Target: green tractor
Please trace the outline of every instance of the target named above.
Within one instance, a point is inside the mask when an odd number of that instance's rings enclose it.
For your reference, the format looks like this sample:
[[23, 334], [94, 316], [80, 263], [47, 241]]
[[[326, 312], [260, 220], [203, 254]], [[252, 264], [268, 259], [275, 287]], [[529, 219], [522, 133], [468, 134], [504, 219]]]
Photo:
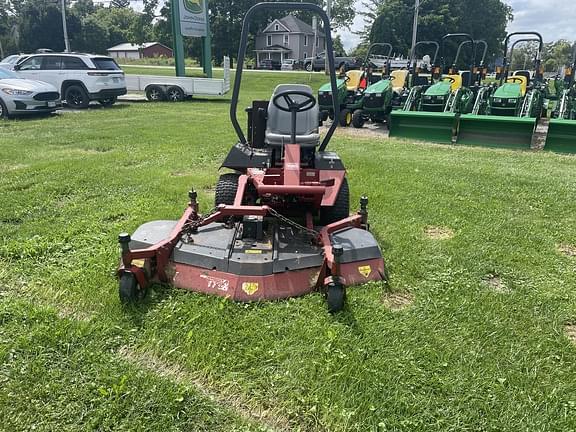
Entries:
[[576, 62], [576, 44], [574, 44], [574, 52], [571, 64], [565, 68], [564, 74], [564, 78], [560, 83], [560, 98], [555, 110], [553, 111], [549, 126], [545, 149], [557, 152], [570, 153], [576, 153], [576, 84], [575, 80]]
[[[367, 87], [358, 89], [355, 99], [345, 107], [353, 113], [352, 120], [353, 127], [359, 128], [363, 127], [366, 121], [380, 122], [384, 122], [392, 108], [392, 104], [396, 90], [395, 82], [398, 81], [403, 89], [407, 73], [406, 71], [395, 71], [390, 74], [390, 62], [393, 46], [387, 43], [372, 43], [369, 48], [364, 63], [365, 78]], [[382, 74], [378, 76], [373, 73], [373, 67], [371, 58], [374, 48], [383, 47], [387, 49], [386, 55], [384, 55], [385, 62], [382, 66]], [[405, 79], [402, 83], [402, 75]]]
[[[338, 121], [340, 126], [347, 127], [352, 123], [352, 112], [346, 105], [354, 103], [358, 89], [366, 83], [362, 84], [364, 74], [364, 70], [351, 70], [344, 73], [341, 72], [340, 76], [337, 80], [337, 100], [340, 110]], [[318, 101], [320, 116], [320, 124], [329, 118], [335, 121], [333, 108], [331, 84], [327, 83], [320, 87], [318, 94]]]
[[[457, 144], [490, 146], [502, 148], [529, 149], [532, 144], [532, 137], [542, 113], [544, 102], [548, 92], [541, 68], [541, 58], [543, 47], [542, 35], [535, 32], [517, 32], [508, 35], [505, 40], [504, 47], [505, 56], [503, 70], [500, 74], [500, 85], [488, 91], [482, 109], [474, 109], [470, 115], [461, 115]], [[522, 42], [534, 42], [539, 42], [538, 51], [534, 62], [535, 70], [533, 77], [530, 71], [522, 70], [510, 75], [510, 62], [516, 45]], [[515, 41], [508, 53], [509, 41], [516, 36], [530, 36]]]
[[[391, 117], [391, 136], [399, 136], [443, 143], [454, 143], [458, 128], [458, 121], [460, 114], [472, 112], [475, 100], [475, 93], [471, 88], [474, 83], [475, 69], [476, 43], [469, 34], [461, 33], [445, 35], [442, 39], [442, 69], [445, 69], [446, 57], [446, 44], [449, 39], [464, 38], [466, 43], [460, 43], [453, 61], [446, 74], [431, 85], [423, 88], [417, 96], [407, 100], [403, 110], [392, 112]], [[463, 46], [470, 45], [470, 52], [468, 57], [471, 62], [467, 70], [461, 72], [457, 70]], [[438, 72], [432, 76], [439, 78]]]

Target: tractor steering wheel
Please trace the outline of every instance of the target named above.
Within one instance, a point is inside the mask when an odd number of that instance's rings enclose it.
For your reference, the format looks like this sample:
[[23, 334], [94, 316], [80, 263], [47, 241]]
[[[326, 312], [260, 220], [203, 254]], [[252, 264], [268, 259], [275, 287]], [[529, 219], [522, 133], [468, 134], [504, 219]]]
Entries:
[[[281, 111], [295, 113], [305, 112], [313, 108], [317, 102], [313, 95], [303, 91], [293, 90], [286, 90], [288, 91], [283, 91], [275, 95], [272, 101], [273, 105]], [[299, 96], [305, 99], [301, 102], [295, 101], [291, 96]], [[285, 105], [281, 103], [280, 99], [284, 99]]]
[[523, 79], [515, 76], [510, 77], [508, 79], [514, 83], [518, 83], [521, 84], [525, 81]]

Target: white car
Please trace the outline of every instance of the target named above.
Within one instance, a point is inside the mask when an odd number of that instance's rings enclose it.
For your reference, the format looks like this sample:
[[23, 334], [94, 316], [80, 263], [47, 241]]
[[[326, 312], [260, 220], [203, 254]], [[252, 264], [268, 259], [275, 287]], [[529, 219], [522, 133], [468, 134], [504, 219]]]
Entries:
[[9, 70], [13, 70], [15, 66], [15, 65], [24, 60], [29, 56], [27, 55], [11, 55], [1, 60], [0, 64], [0, 68], [8, 69]]
[[43, 82], [30, 80], [21, 78], [13, 72], [5, 69], [0, 69], [0, 119], [6, 118], [13, 115], [23, 114], [52, 113], [61, 106], [60, 95], [56, 88], [50, 84]]
[[31, 55], [25, 60], [17, 64], [14, 69], [20, 77], [48, 82], [58, 89], [69, 107], [74, 108], [86, 108], [91, 101], [97, 101], [106, 106], [114, 105], [118, 96], [126, 94], [126, 86], [124, 73], [112, 58], [98, 55], [69, 53], [44, 53]]
[[284, 59], [281, 65], [281, 70], [288, 70], [293, 71], [291, 70], [296, 70], [299, 68], [299, 64], [297, 60], [293, 59]]

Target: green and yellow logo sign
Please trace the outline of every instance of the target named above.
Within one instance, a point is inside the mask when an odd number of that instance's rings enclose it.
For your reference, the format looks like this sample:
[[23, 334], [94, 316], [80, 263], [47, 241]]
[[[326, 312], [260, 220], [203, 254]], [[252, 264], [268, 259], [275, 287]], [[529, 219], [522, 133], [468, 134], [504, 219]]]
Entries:
[[184, 5], [186, 9], [190, 12], [195, 13], [199, 13], [203, 12], [203, 0], [183, 0]]

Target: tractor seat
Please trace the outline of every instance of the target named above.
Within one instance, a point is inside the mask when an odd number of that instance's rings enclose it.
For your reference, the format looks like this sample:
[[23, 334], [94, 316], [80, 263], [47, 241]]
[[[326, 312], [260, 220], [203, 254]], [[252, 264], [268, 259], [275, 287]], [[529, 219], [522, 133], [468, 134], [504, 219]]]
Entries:
[[[515, 75], [513, 76], [508, 78], [506, 82], [509, 83], [515, 83], [520, 85], [522, 97], [526, 94], [528, 85], [528, 79], [526, 76], [522, 75]], [[517, 81], [521, 79], [521, 82]]]
[[391, 72], [392, 85], [393, 89], [394, 92], [399, 93], [402, 91], [405, 86], [407, 77], [408, 77], [408, 71], [406, 70], [395, 70]]
[[446, 78], [451, 78], [454, 80], [451, 85], [451, 91], [453, 92], [461, 88], [463, 83], [463, 80], [461, 75], [457, 74], [452, 74], [454, 75], [447, 75]]
[[[312, 89], [308, 85], [292, 84], [281, 84], [276, 87], [268, 106], [267, 128], [265, 134], [265, 140], [267, 145], [274, 146], [281, 146], [291, 143], [292, 114], [289, 112], [282, 111], [275, 106], [272, 101], [275, 95], [285, 91], [297, 91], [309, 93], [313, 97]], [[297, 114], [296, 140], [298, 144], [304, 147], [315, 147], [319, 145], [320, 137], [318, 129], [319, 123], [319, 111], [317, 103], [312, 109]], [[303, 100], [303, 98], [296, 95], [291, 97], [296, 101]], [[281, 98], [279, 102], [284, 102]]]
[[358, 88], [360, 84], [362, 78], [364, 74], [364, 72], [360, 70], [351, 70], [346, 73], [346, 76], [350, 79], [346, 82], [347, 90], [351, 92], [355, 92]]

